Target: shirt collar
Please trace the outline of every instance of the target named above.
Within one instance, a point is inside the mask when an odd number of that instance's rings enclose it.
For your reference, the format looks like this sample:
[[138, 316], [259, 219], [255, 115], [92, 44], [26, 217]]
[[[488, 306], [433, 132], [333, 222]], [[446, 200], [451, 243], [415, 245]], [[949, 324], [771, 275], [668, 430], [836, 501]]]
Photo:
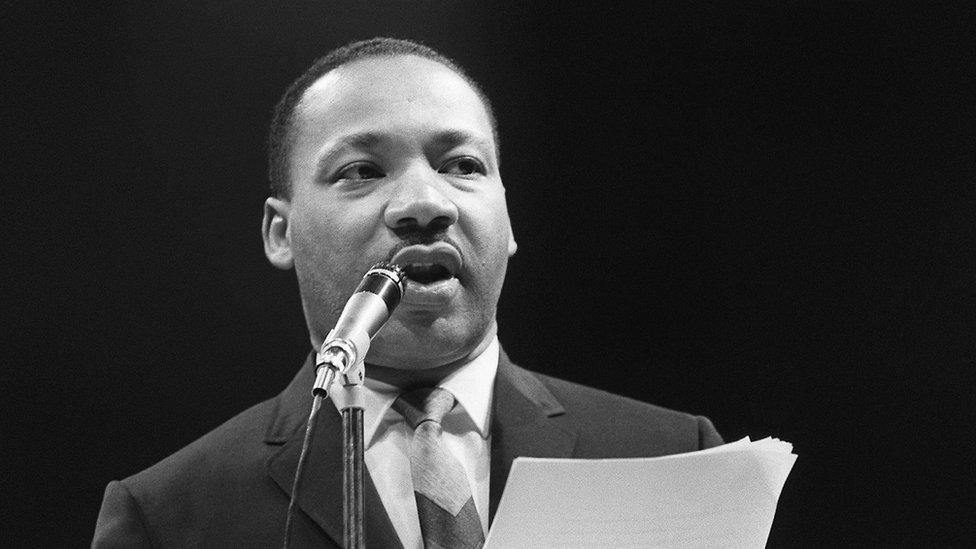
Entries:
[[493, 387], [499, 359], [499, 344], [496, 336], [484, 351], [477, 357], [445, 378], [438, 386], [452, 393], [474, 424], [483, 438], [488, 438]]
[[[490, 416], [493, 387], [499, 359], [499, 343], [496, 336], [480, 354], [445, 378], [438, 386], [452, 392], [460, 405], [457, 409], [462, 410], [470, 419], [483, 439], [488, 437], [490, 428]], [[369, 373], [367, 366], [366, 379], [363, 387], [365, 400], [364, 421], [364, 438], [368, 448], [371, 444], [374, 436], [400, 392], [397, 387], [368, 377]], [[335, 386], [329, 395], [340, 409], [346, 397], [341, 386]]]

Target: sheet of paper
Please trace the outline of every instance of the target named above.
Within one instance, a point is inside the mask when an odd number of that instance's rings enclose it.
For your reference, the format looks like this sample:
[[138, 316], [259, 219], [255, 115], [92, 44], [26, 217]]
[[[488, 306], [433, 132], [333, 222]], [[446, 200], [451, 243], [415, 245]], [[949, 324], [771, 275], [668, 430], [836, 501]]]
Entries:
[[485, 545], [486, 549], [606, 547], [765, 547], [779, 495], [796, 458], [789, 443], [773, 439], [752, 442], [745, 439], [704, 451], [654, 458], [587, 460], [531, 458], [516, 458]]

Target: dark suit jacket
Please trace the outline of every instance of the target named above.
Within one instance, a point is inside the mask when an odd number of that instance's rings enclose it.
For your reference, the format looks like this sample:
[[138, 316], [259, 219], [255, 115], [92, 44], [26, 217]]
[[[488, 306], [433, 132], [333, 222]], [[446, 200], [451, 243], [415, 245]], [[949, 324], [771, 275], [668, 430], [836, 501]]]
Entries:
[[[311, 356], [290, 385], [277, 397], [254, 406], [158, 464], [125, 480], [111, 482], [107, 487], [95, 531], [93, 547], [273, 547], [281, 545], [289, 496], [310, 407], [313, 368]], [[502, 351], [495, 383], [491, 430], [490, 514], [493, 518], [513, 460], [516, 456], [593, 458], [658, 456], [692, 451], [721, 444], [722, 439], [707, 418], [669, 410], [524, 370], [512, 363]], [[342, 539], [341, 417], [329, 402], [320, 411], [310, 455], [304, 472], [292, 538], [294, 547], [340, 547]], [[366, 541], [370, 547], [397, 547], [401, 545], [367, 472], [365, 481]]]

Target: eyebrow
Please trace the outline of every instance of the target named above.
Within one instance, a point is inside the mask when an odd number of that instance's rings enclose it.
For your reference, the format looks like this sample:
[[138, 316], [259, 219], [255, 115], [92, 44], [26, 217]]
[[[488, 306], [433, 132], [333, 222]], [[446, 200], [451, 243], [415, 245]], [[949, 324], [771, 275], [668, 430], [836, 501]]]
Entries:
[[369, 132], [363, 132], [342, 137], [328, 147], [319, 157], [316, 163], [316, 167], [315, 174], [316, 178], [320, 178], [328, 166], [329, 161], [340, 151], [348, 148], [357, 149], [368, 149], [376, 146], [385, 138], [380, 134]]
[[491, 149], [489, 140], [485, 138], [469, 132], [461, 130], [446, 130], [436, 134], [433, 140], [434, 143], [442, 147], [451, 147], [466, 144], [471, 144], [477, 146], [484, 147], [486, 152], [490, 152]]

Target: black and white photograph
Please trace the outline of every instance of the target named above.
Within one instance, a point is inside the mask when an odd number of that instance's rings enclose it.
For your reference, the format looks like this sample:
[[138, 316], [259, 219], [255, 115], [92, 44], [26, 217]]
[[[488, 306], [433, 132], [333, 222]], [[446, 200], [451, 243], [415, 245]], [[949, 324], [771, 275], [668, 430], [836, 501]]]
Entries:
[[293, 2], [20, 2], [4, 9], [3, 168], [6, 241], [0, 545], [7, 547], [375, 547], [433, 548], [703, 547], [965, 547], [976, 537], [976, 446], [976, 10], [969, 5], [889, 2], [534, 2], [297, 0]]

